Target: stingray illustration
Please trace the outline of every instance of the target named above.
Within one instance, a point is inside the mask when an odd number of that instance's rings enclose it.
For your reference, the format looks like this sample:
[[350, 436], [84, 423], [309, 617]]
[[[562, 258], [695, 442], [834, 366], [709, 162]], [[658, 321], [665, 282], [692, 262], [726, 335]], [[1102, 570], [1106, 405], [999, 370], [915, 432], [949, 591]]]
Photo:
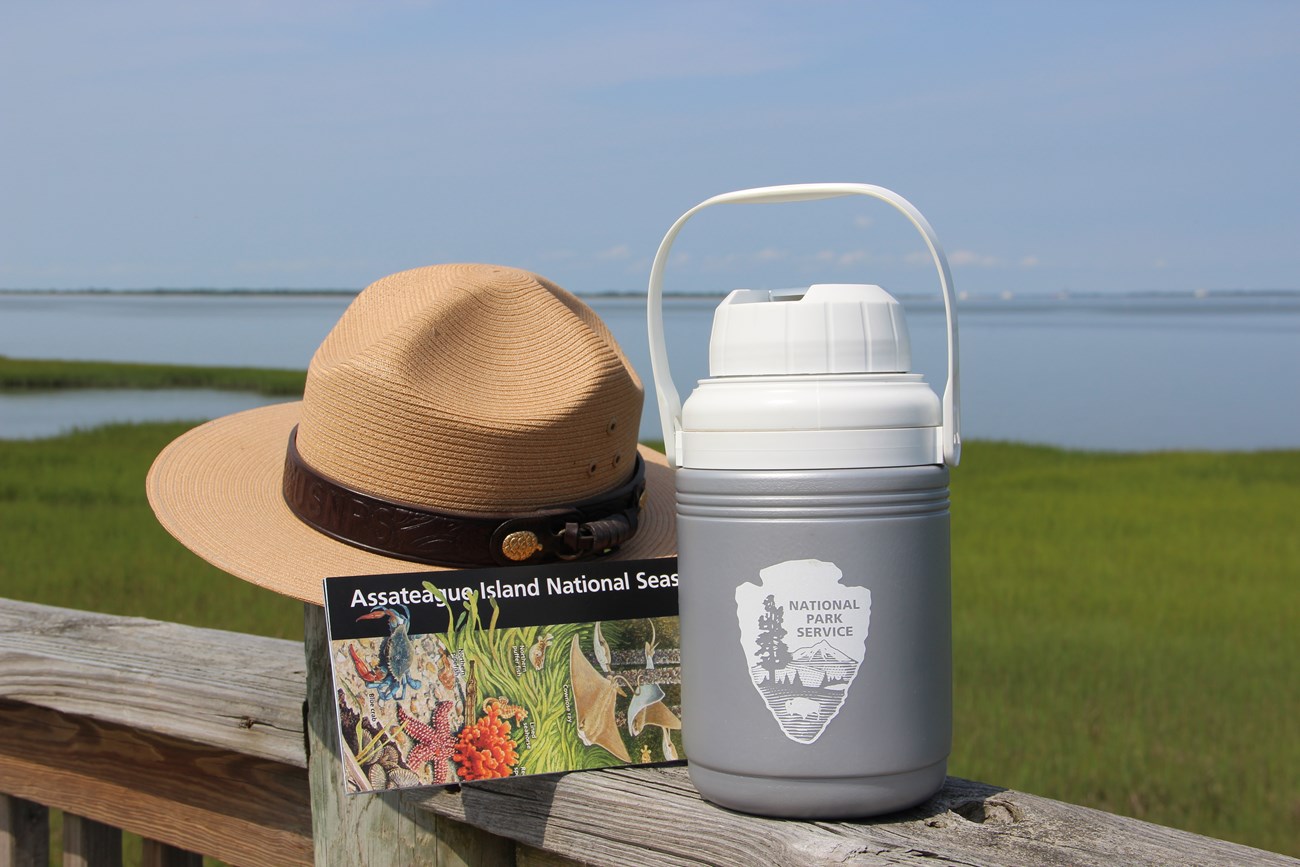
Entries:
[[578, 735], [585, 745], [597, 745], [626, 763], [632, 760], [619, 733], [615, 718], [615, 706], [618, 697], [627, 694], [615, 683], [617, 676], [605, 677], [593, 666], [583, 653], [579, 644], [579, 638], [576, 634], [572, 639], [570, 651], [570, 675], [575, 707]]
[[657, 645], [657, 632], [653, 620], [646, 619], [651, 629], [651, 639], [645, 643], [646, 670], [653, 670], [655, 666], [654, 661], [654, 656]]
[[607, 674], [611, 673], [611, 669], [610, 665], [612, 657], [611, 651], [609, 646], [603, 635], [601, 628], [601, 623], [598, 621], [594, 623], [593, 640], [593, 652], [602, 670]]
[[678, 759], [676, 750], [671, 738], [671, 730], [665, 727], [662, 731], [662, 742], [661, 746], [663, 755], [665, 761], [674, 761]]
[[681, 726], [680, 719], [664, 704], [665, 692], [658, 684], [645, 683], [637, 688], [628, 708], [628, 732], [634, 737], [638, 737], [646, 725], [656, 725], [667, 730], [673, 729], [680, 730]]
[[[681, 730], [681, 721], [664, 703], [666, 695], [661, 686], [654, 682], [642, 681], [636, 688], [627, 710], [627, 721], [629, 734], [634, 738], [639, 735], [646, 725], [656, 725], [664, 729], [665, 734], [671, 729]], [[645, 644], [646, 672], [654, 671], [654, 655], [657, 643], [657, 633], [653, 620], [647, 620], [651, 631], [651, 638]]]

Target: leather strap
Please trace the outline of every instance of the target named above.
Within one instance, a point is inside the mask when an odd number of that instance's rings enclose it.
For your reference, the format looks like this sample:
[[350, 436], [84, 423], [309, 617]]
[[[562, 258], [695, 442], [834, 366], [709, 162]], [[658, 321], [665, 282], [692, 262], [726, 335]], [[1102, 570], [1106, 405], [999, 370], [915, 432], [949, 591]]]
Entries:
[[612, 491], [587, 500], [520, 514], [484, 515], [431, 510], [424, 507], [365, 494], [318, 473], [303, 460], [296, 447], [296, 426], [288, 439], [282, 491], [286, 504], [300, 520], [332, 538], [374, 553], [431, 565], [464, 567], [523, 564], [594, 557], [614, 549], [634, 535], [644, 489], [644, 465], [639, 453], [630, 479]]

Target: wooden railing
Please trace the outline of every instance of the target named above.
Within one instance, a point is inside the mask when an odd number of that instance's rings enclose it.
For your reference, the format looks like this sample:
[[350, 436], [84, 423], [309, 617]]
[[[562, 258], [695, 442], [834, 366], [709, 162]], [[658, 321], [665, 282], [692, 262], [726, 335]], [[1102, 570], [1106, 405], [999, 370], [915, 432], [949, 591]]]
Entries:
[[901, 864], [910, 863], [1119, 865], [1223, 864], [1300, 865], [1295, 859], [990, 785], [951, 778], [938, 795], [914, 810], [868, 822], [792, 822], [739, 815], [701, 802], [682, 767], [620, 769], [482, 783], [452, 791], [435, 790], [356, 796], [342, 796], [321, 609], [306, 607], [306, 646], [255, 636], [0, 600], [0, 864], [45, 867], [49, 858], [48, 809], [62, 810], [64, 865], [121, 864], [120, 830], [143, 836], [145, 865], [198, 864], [200, 854], [238, 865], [405, 865], [481, 864], [714, 865]]

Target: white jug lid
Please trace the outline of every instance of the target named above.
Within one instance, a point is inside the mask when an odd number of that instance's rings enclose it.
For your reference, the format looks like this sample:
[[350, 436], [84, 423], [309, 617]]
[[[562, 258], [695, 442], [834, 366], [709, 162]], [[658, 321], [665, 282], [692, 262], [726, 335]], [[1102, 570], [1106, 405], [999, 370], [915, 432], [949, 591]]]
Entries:
[[715, 311], [710, 347], [710, 376], [882, 373], [908, 373], [911, 365], [910, 343], [902, 305], [880, 286], [864, 284], [816, 284], [805, 290], [737, 290], [730, 293]]

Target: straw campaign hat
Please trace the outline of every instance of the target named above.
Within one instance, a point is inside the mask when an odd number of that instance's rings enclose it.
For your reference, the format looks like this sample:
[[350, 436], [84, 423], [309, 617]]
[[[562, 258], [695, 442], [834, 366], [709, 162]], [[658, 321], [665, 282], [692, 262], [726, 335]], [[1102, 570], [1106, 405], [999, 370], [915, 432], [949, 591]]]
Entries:
[[643, 395], [641, 383], [604, 323], [578, 298], [532, 272], [487, 265], [438, 265], [393, 274], [369, 286], [354, 300], [311, 359], [303, 400], [240, 412], [196, 427], [167, 446], [154, 462], [146, 482], [149, 500], [161, 524], [182, 543], [223, 571], [285, 595], [320, 604], [323, 577], [547, 562], [616, 554], [627, 560], [675, 554], [672, 476], [663, 456], [636, 445]]

